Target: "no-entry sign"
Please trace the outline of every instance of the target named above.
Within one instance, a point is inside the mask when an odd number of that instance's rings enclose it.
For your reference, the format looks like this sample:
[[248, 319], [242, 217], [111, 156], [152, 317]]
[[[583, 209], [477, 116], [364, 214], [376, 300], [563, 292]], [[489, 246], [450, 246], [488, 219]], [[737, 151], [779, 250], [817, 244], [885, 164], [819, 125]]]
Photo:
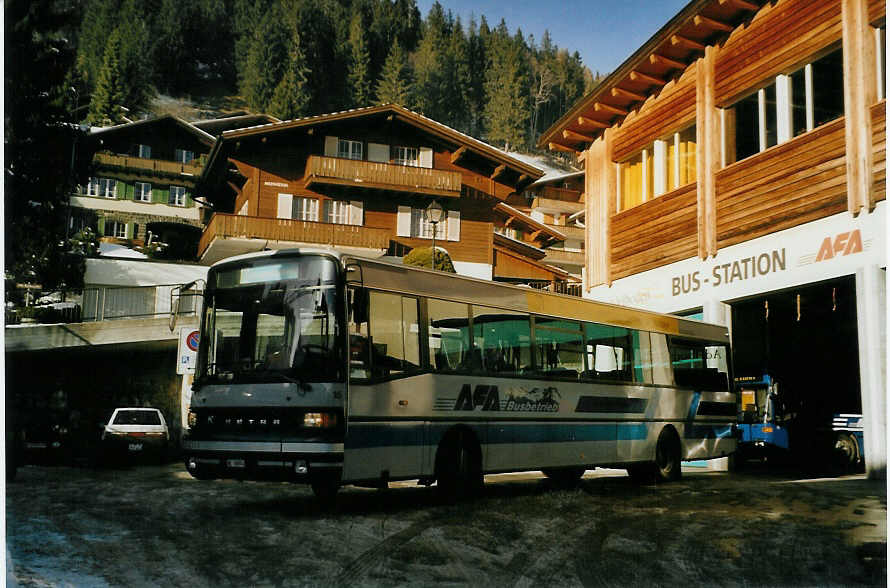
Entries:
[[177, 375], [194, 374], [196, 358], [200, 336], [198, 331], [192, 328], [182, 328], [180, 332], [177, 356]]

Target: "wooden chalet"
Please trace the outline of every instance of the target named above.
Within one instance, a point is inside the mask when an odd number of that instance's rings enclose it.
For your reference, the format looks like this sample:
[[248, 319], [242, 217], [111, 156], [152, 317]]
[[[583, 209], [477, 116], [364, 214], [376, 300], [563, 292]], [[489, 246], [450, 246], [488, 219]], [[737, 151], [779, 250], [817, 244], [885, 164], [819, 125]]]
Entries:
[[541, 263], [537, 250], [562, 236], [529, 220], [540, 231], [528, 244], [500, 244], [494, 230], [502, 216], [496, 206], [540, 177], [542, 171], [493, 147], [400, 106], [385, 105], [221, 132], [210, 155], [200, 183], [201, 194], [214, 205], [199, 246], [201, 262], [210, 263], [231, 255], [268, 248], [326, 246], [371, 257], [404, 254], [416, 247], [432, 245], [433, 225], [427, 221], [425, 210], [434, 200], [444, 208], [444, 219], [435, 226], [437, 247], [447, 249], [458, 273], [486, 278], [553, 283], [572, 278], [564, 272]]

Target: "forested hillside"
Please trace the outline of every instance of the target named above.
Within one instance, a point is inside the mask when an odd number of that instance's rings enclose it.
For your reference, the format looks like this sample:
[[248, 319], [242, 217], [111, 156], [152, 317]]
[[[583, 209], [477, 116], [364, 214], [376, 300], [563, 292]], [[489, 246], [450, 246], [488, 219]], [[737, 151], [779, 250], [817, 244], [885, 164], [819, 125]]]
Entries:
[[247, 108], [286, 119], [393, 101], [495, 145], [523, 149], [531, 147], [539, 135], [593, 84], [594, 76], [581, 62], [579, 55], [558, 47], [547, 34], [538, 41], [502, 22], [493, 27], [483, 18], [466, 24], [437, 2], [424, 17], [413, 0], [103, 0], [84, 0], [77, 44], [76, 72], [72, 79], [83, 97], [91, 97], [89, 108], [82, 111], [89, 123], [106, 124], [140, 116], [157, 93], [175, 96], [240, 96]]

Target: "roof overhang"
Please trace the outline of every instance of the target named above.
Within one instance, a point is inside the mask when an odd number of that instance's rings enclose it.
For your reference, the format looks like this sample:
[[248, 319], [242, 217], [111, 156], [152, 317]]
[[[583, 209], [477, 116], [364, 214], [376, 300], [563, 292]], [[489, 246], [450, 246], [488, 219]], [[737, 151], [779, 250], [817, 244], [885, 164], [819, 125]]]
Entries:
[[566, 235], [558, 230], [545, 224], [538, 222], [530, 216], [507, 204], [500, 202], [495, 205], [495, 211], [503, 215], [513, 219], [533, 232], [539, 233], [555, 241], [566, 241]]
[[156, 118], [147, 119], [128, 123], [95, 129], [90, 132], [88, 138], [103, 138], [123, 132], [127, 132], [131, 130], [171, 122], [181, 127], [187, 132], [193, 135], [202, 143], [209, 147], [214, 145], [215, 139], [212, 135], [184, 120], [171, 114], [167, 114]]
[[639, 109], [648, 98], [659, 93], [664, 86], [681, 75], [688, 67], [704, 54], [705, 47], [719, 43], [736, 28], [749, 20], [768, 0], [692, 0], [689, 4], [593, 90], [577, 102], [568, 112], [541, 135], [538, 146], [556, 151], [575, 153], [581, 153], [608, 128], [619, 125], [629, 113]]

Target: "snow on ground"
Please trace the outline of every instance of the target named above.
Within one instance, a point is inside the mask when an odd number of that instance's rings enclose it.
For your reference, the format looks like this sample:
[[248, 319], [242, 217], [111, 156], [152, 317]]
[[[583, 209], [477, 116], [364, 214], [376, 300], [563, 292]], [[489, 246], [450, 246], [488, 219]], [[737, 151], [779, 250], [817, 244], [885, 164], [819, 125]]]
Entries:
[[293, 484], [194, 480], [177, 464], [114, 469], [25, 466], [7, 487], [7, 549], [11, 568], [7, 585], [36, 586], [439, 586], [617, 586], [886, 585], [886, 487], [857, 475], [806, 482], [784, 473], [722, 474], [688, 470], [680, 482], [661, 486], [636, 486], [621, 470], [590, 470], [577, 488], [557, 488], [538, 473], [488, 476], [484, 497], [457, 505], [440, 504], [433, 489], [399, 481], [388, 491], [342, 488], [335, 510], [322, 510], [307, 487]]

